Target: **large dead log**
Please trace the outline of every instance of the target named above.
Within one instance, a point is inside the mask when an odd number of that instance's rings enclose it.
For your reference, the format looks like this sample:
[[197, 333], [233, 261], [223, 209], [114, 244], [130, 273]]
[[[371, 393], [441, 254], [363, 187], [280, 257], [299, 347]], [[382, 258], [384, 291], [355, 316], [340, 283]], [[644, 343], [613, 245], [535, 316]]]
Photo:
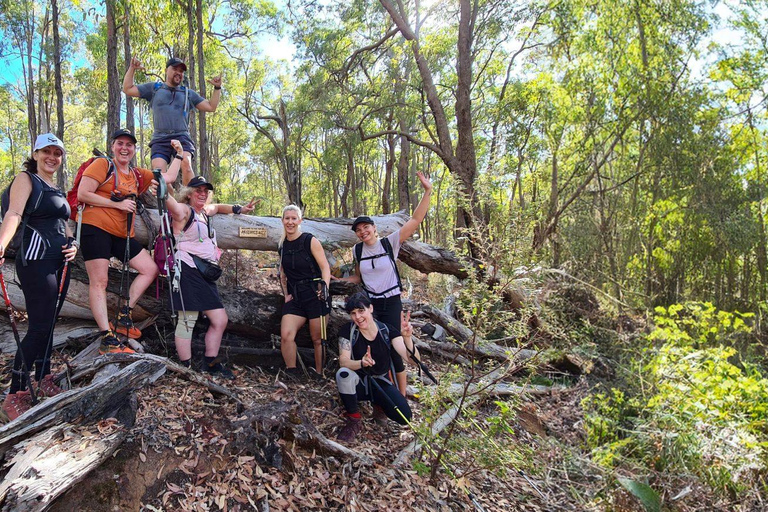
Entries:
[[117, 421], [106, 420], [88, 430], [69, 423], [61, 424], [39, 433], [23, 443], [19, 450], [8, 463], [10, 469], [0, 484], [0, 503], [4, 503], [3, 511], [41, 511], [47, 509], [54, 500], [84, 478], [94, 469], [110, 458], [126, 437], [129, 430]]
[[94, 382], [88, 386], [67, 391], [44, 401], [39, 405], [31, 409], [12, 422], [0, 427], [0, 455], [4, 454], [11, 447], [26, 438], [55, 424], [80, 421], [86, 418], [91, 420], [98, 419], [103, 415], [121, 407], [125, 402], [132, 391], [156, 380], [165, 373], [165, 365], [154, 361], [142, 360], [133, 363], [109, 378]]
[[[246, 249], [264, 251], [277, 251], [277, 247], [283, 231], [281, 218], [277, 217], [261, 217], [246, 215], [216, 215], [213, 220], [219, 246], [223, 249]], [[425, 273], [436, 272], [454, 275], [461, 278], [467, 278], [461, 263], [451, 251], [419, 242], [409, 241], [404, 244], [400, 252], [399, 259], [413, 268]], [[306, 218], [302, 224], [303, 230], [316, 236], [327, 250], [335, 250], [350, 247], [359, 241], [354, 232], [350, 229], [353, 219], [337, 218], [314, 219]], [[392, 214], [373, 217], [380, 234], [386, 235], [400, 228], [410, 217], [403, 211]], [[136, 238], [145, 245], [149, 244], [147, 230], [142, 222], [136, 222]], [[155, 226], [159, 226], [159, 217], [154, 209], [151, 213]], [[242, 227], [259, 236], [241, 236]]]

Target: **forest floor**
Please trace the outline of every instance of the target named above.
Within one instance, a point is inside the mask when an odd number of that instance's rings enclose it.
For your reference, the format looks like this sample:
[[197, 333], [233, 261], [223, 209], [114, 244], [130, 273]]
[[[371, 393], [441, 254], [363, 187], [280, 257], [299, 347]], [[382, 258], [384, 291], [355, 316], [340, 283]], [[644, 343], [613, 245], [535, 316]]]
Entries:
[[[263, 446], [243, 445], [242, 429], [235, 425], [248, 411], [261, 410], [278, 401], [300, 405], [313, 425], [328, 438], [333, 440], [344, 421], [334, 381], [329, 377], [324, 382], [285, 383], [275, 369], [255, 366], [248, 359], [231, 359], [235, 380], [218, 382], [237, 392], [240, 402], [212, 394], [205, 388], [169, 372], [153, 384], [137, 390], [138, 412], [127, 438], [114, 455], [52, 504], [51, 511], [182, 510], [186, 511], [237, 510], [401, 510], [574, 511], [585, 510], [644, 511], [638, 499], [616, 483], [616, 474], [593, 462], [585, 437], [583, 400], [610, 385], [616, 377], [609, 359], [597, 349], [591, 356], [582, 354], [585, 371], [565, 372], [545, 365], [534, 371], [522, 370], [504, 381], [520, 385], [546, 380], [553, 385], [550, 393], [484, 400], [475, 411], [475, 429], [461, 425], [453, 435], [466, 440], [464, 445], [450, 447], [449, 472], [442, 467], [430, 478], [431, 454], [421, 450], [403, 467], [392, 463], [401, 450], [418, 436], [413, 430], [390, 421], [383, 427], [373, 421], [370, 407], [363, 405], [364, 429], [348, 447], [370, 458], [370, 463], [308, 451], [291, 439], [275, 438], [281, 457], [266, 457]], [[666, 500], [665, 509], [684, 511], [723, 510], [759, 510], [740, 505], [737, 497], [717, 497], [690, 474], [671, 479], [657, 479], [654, 483]], [[483, 436], [497, 423], [501, 406], [509, 406], [513, 412], [511, 428], [492, 440]], [[511, 458], [500, 468], [497, 459], [484, 459], [484, 446], [497, 443]], [[424, 354], [423, 358], [438, 377], [449, 371], [448, 361]], [[96, 436], [121, 426], [111, 420], [84, 428]], [[411, 400], [416, 426], [425, 420], [420, 400]], [[259, 287], [275, 283], [270, 271], [251, 278]], [[63, 361], [74, 353], [67, 349], [54, 355], [54, 369], [63, 369]], [[10, 380], [11, 355], [2, 355], [2, 380]], [[417, 291], [411, 299], [429, 302], [430, 297]], [[432, 447], [442, 447], [440, 438], [431, 438]], [[415, 283], [417, 290], [427, 286], [424, 281]], [[413, 373], [408, 382], [418, 380]]]

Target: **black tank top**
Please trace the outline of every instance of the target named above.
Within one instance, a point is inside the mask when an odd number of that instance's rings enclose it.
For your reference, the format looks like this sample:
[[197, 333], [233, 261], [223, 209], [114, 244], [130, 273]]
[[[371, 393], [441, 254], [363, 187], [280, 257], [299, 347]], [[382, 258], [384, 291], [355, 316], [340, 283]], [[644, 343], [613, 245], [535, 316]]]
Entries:
[[29, 216], [26, 229], [23, 235], [23, 246], [27, 260], [58, 259], [63, 258], [61, 246], [67, 244], [68, 240], [66, 234], [66, 223], [70, 216], [70, 207], [63, 192], [57, 188], [53, 187], [48, 184], [37, 175], [32, 175], [31, 179], [40, 181], [42, 186], [43, 194], [39, 207]]
[[283, 243], [281, 251], [281, 263], [283, 271], [286, 275], [289, 287], [295, 287], [300, 282], [321, 277], [318, 266], [314, 259], [313, 255], [307, 249], [311, 244], [312, 235], [308, 233], [302, 233], [297, 239], [290, 241], [286, 239]]

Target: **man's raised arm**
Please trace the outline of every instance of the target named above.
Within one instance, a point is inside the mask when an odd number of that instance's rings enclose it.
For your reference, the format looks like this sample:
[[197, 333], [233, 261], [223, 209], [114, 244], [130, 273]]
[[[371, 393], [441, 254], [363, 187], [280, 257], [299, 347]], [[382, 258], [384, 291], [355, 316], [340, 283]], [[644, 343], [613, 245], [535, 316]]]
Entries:
[[140, 61], [134, 57], [131, 62], [124, 76], [122, 89], [125, 94], [132, 97], [139, 97], [140, 95], [139, 89], [135, 83], [135, 71], [144, 69]]

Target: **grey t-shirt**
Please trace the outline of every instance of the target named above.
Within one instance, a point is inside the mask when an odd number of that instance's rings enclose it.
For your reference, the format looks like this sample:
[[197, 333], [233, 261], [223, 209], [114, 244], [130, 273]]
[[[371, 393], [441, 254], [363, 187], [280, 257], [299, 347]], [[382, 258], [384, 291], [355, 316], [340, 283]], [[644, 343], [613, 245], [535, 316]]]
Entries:
[[150, 102], [153, 115], [153, 121], [154, 129], [153, 140], [172, 138], [177, 135], [188, 133], [188, 117], [184, 115], [186, 103], [187, 116], [204, 98], [191, 89], [187, 91], [185, 87], [172, 88], [163, 83], [158, 87], [154, 81], [137, 85], [141, 98]]
[[[366, 288], [376, 294], [380, 293], [393, 287], [396, 287], [382, 296], [376, 295], [376, 298], [386, 297], [390, 297], [401, 294], [401, 290], [397, 285], [397, 276], [393, 267], [393, 263], [387, 255], [374, 259], [364, 260], [359, 263], [359, 267], [360, 273]], [[378, 239], [375, 244], [370, 246], [363, 243], [362, 250], [362, 258], [378, 255], [386, 252]], [[387, 236], [392, 248], [394, 257], [397, 259], [401, 245], [400, 242], [400, 229]]]

